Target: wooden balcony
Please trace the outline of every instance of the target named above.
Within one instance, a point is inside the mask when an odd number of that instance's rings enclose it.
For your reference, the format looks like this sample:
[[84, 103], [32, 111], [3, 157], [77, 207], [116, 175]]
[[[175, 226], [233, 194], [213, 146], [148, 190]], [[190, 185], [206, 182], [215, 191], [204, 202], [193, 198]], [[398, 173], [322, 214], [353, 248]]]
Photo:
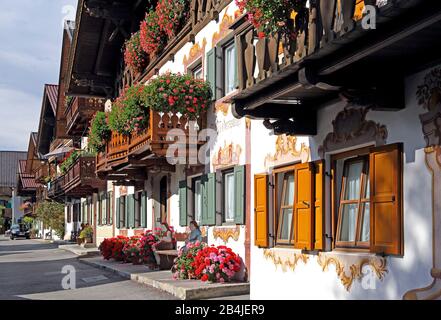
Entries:
[[[198, 129], [202, 129], [206, 127], [206, 115], [201, 116], [197, 122], [189, 122], [188, 118], [177, 113], [161, 113], [151, 111], [148, 128], [139, 132], [134, 132], [129, 136], [122, 135], [116, 132], [112, 132], [111, 140], [107, 143], [105, 152], [98, 154], [97, 159], [97, 172], [101, 178], [111, 180], [117, 180], [121, 179], [130, 180], [145, 180], [145, 169], [168, 170], [174, 171], [174, 166], [168, 163], [166, 157], [169, 156], [178, 156], [178, 148], [183, 147], [186, 151], [186, 158], [190, 157], [197, 157], [197, 153], [200, 146], [204, 142], [197, 142]], [[196, 148], [188, 148], [191, 139], [196, 141]], [[173, 144], [175, 148], [173, 154], [168, 147]], [[191, 137], [192, 129], [195, 136]]]
[[49, 165], [46, 163], [45, 163], [39, 167], [35, 172], [35, 180], [37, 183], [46, 184], [47, 180], [46, 182], [47, 177], [49, 177]]
[[53, 180], [48, 184], [47, 195], [48, 198], [54, 200], [63, 196], [64, 192], [64, 176], [59, 176]]
[[68, 170], [63, 176], [64, 180], [63, 189], [66, 196], [79, 198], [84, 197], [91, 195], [98, 190], [104, 190], [106, 187], [106, 182], [97, 178], [96, 173], [96, 157], [80, 157]]
[[67, 135], [74, 137], [81, 137], [85, 132], [89, 126], [89, 122], [97, 111], [104, 111], [104, 99], [85, 98], [75, 97], [67, 107], [66, 111]]
[[[231, 99], [233, 103], [233, 113], [238, 117], [248, 116], [257, 119], [266, 119], [277, 120], [278, 128], [290, 134], [315, 134], [317, 108], [325, 102], [340, 98], [366, 105], [379, 110], [401, 110], [404, 106], [404, 88], [402, 79], [408, 72], [433, 61], [440, 52], [437, 43], [441, 26], [441, 5], [429, 6], [421, 0], [403, 0], [380, 2], [369, 0], [317, 0], [308, 9], [309, 20], [294, 41], [282, 33], [270, 38], [258, 38], [257, 32], [244, 16], [233, 25], [237, 46], [239, 92]], [[375, 30], [364, 27], [362, 9], [366, 5], [374, 6], [370, 13], [375, 15]], [[295, 23], [293, 19], [288, 19], [285, 25], [293, 27]], [[294, 127], [296, 121], [296, 130], [290, 131], [285, 129]], [[294, 119], [291, 124], [287, 119]]]

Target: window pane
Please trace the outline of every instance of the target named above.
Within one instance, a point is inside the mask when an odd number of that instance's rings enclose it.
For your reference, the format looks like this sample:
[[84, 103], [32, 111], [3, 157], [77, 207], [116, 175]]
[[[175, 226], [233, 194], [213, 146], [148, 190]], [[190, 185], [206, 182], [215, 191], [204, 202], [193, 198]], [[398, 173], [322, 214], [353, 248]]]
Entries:
[[285, 173], [285, 178], [286, 190], [285, 194], [284, 205], [293, 205], [294, 199], [294, 174], [292, 173], [287, 173], [286, 175]]
[[363, 163], [361, 162], [350, 163], [346, 172], [346, 181], [345, 200], [352, 200], [359, 199], [360, 193], [360, 183], [361, 175], [363, 167]]
[[340, 241], [355, 241], [356, 229], [356, 220], [358, 209], [358, 204], [343, 204], [342, 220], [341, 224], [340, 237]]
[[236, 74], [235, 76], [236, 66], [236, 57], [235, 46], [231, 45], [226, 48], [225, 49], [225, 65], [224, 69], [225, 79], [225, 94], [228, 94], [235, 90], [235, 80]]
[[193, 77], [196, 79], [201, 79], [203, 78], [202, 67], [201, 65], [200, 67], [199, 67], [195, 69], [194, 69], [193, 73]]
[[364, 209], [362, 225], [361, 233], [361, 237], [360, 241], [364, 242], [368, 242], [370, 239], [370, 203], [368, 202], [366, 203], [364, 203]]
[[280, 233], [279, 238], [282, 240], [290, 240], [290, 235], [291, 231], [293, 214], [293, 209], [291, 208], [287, 208], [289, 209], [283, 209], [282, 212], [282, 221]]
[[225, 175], [225, 189], [224, 193], [225, 199], [224, 198], [225, 210], [225, 219], [228, 221], [233, 221], [234, 219], [234, 173], [229, 173]]
[[202, 181], [198, 180], [196, 181], [195, 182], [195, 187], [194, 200], [195, 220], [198, 222], [200, 222], [202, 218], [202, 195], [201, 182]]
[[366, 174], [366, 177], [365, 182], [366, 180], [365, 187], [365, 198], [368, 199], [370, 198], [370, 188], [369, 173], [369, 169]]

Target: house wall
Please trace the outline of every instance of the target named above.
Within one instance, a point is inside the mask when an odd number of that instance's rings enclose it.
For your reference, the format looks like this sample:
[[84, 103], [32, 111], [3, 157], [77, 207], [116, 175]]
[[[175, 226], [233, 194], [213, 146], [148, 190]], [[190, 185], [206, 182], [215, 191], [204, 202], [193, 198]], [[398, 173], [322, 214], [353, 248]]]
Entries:
[[[417, 86], [422, 83], [427, 70], [406, 78], [405, 109], [396, 112], [369, 111], [366, 118], [387, 127], [386, 145], [399, 142], [404, 143], [403, 191], [404, 243], [404, 253], [402, 257], [388, 256], [384, 258], [367, 253], [345, 253], [336, 251], [303, 255], [300, 250], [275, 248], [269, 249], [262, 249], [253, 245], [251, 249], [251, 299], [401, 299], [405, 293], [412, 289], [424, 287], [431, 283], [430, 271], [432, 264], [432, 176], [426, 164], [425, 145], [419, 116], [424, 110], [418, 105], [416, 97]], [[336, 102], [321, 109], [318, 114], [318, 135], [307, 138], [299, 138], [297, 142], [297, 150], [302, 142], [309, 146], [311, 157], [307, 161], [313, 161], [321, 158], [318, 150], [328, 133], [333, 131], [332, 121], [345, 106], [342, 102]], [[260, 121], [252, 121], [252, 173], [256, 174], [269, 171], [264, 162], [267, 152], [271, 150], [275, 153], [275, 137], [271, 137]], [[330, 235], [330, 178], [326, 176], [326, 232]], [[329, 171], [329, 155], [325, 155], [325, 162]], [[357, 274], [356, 268], [361, 266], [361, 274]], [[365, 264], [366, 259], [372, 261], [373, 265]], [[292, 160], [303, 161], [300, 156]], [[264, 144], [267, 148], [258, 148]], [[327, 245], [329, 251], [330, 245], [329, 239]], [[378, 271], [380, 276], [376, 275], [374, 271]], [[254, 216], [251, 223], [254, 227]]]

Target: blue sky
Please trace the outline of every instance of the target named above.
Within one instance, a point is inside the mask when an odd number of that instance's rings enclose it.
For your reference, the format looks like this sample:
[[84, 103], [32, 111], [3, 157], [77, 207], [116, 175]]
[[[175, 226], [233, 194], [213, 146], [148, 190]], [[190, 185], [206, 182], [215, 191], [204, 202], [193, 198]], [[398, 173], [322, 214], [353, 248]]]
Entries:
[[62, 31], [63, 19], [74, 20], [77, 0], [0, 0], [0, 56], [0, 150], [19, 150], [26, 151], [30, 132], [37, 130], [39, 119], [44, 83], [58, 84], [61, 51]]

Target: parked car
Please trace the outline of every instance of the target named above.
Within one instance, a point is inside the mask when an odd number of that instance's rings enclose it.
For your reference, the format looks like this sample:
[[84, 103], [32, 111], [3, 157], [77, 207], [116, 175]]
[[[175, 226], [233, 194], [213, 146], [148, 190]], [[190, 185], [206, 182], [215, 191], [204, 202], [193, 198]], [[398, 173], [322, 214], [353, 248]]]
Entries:
[[10, 230], [10, 239], [13, 240], [17, 238], [23, 238], [30, 239], [30, 231], [28, 227], [26, 225], [22, 224], [15, 224], [17, 225], [13, 225]]

